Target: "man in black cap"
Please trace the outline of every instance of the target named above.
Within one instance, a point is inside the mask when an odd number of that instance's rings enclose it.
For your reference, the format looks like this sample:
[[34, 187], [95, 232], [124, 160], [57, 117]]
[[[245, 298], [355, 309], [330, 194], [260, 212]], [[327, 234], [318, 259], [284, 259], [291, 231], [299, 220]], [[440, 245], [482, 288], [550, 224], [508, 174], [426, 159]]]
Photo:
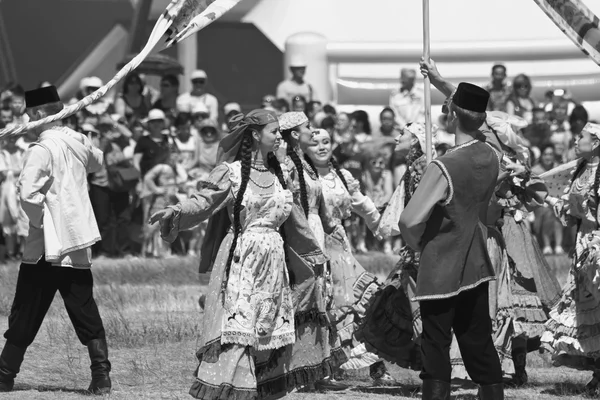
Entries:
[[[27, 150], [24, 156], [24, 164], [18, 183], [21, 205], [29, 219], [29, 231], [19, 272], [15, 296], [8, 321], [9, 327], [5, 334], [6, 342], [0, 357], [0, 393], [13, 390], [14, 379], [19, 371], [27, 348], [34, 340], [57, 291], [61, 294], [70, 319], [82, 344], [88, 347], [91, 362], [92, 380], [88, 390], [95, 394], [109, 393], [111, 388], [109, 373], [111, 368], [103, 324], [93, 296], [93, 279], [91, 271], [91, 246], [101, 239], [87, 190], [87, 175], [98, 171], [102, 167], [103, 155], [86, 136], [67, 128], [58, 121], [42, 125], [33, 131], [39, 138]], [[32, 122], [60, 112], [64, 108], [54, 85], [26, 92], [25, 96], [27, 112]]]
[[492, 326], [489, 314], [488, 282], [495, 279], [492, 263], [487, 251], [487, 235], [484, 223], [489, 202], [494, 192], [499, 173], [500, 158], [478, 130], [485, 121], [489, 93], [480, 87], [461, 82], [445, 110], [448, 114], [448, 132], [455, 134], [456, 146], [428, 166], [418, 187], [403, 213], [399, 224], [403, 238], [410, 247], [421, 252], [415, 299], [419, 301], [423, 328], [421, 346], [423, 365], [421, 376], [423, 380], [423, 400], [450, 400], [451, 367], [449, 353], [453, 330], [456, 336], [466, 368], [473, 381], [480, 385], [479, 396], [482, 400], [503, 400], [502, 369], [492, 338]]

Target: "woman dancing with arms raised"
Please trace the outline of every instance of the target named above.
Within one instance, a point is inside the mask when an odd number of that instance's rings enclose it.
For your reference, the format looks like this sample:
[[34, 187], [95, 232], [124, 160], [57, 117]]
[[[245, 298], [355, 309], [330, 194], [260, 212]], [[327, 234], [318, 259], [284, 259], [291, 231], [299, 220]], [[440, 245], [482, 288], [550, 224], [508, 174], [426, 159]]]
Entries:
[[[210, 235], [203, 243], [201, 273], [213, 268], [206, 300], [205, 314], [200, 339], [201, 347], [197, 353], [199, 364], [190, 394], [198, 399], [213, 400], [227, 398], [239, 400], [252, 400], [286, 392], [292, 381], [276, 388], [269, 382], [262, 380], [256, 359], [269, 359], [269, 353], [295, 342], [294, 308], [291, 287], [296, 277], [300, 283], [313, 273], [292, 267], [296, 262], [288, 261], [288, 256], [296, 260], [307, 253], [317, 257], [320, 252], [317, 246], [302, 245], [308, 241], [297, 237], [286, 246], [286, 231], [281, 227], [293, 211], [293, 199], [286, 182], [287, 173], [272, 153], [282, 142], [276, 114], [265, 110], [255, 110], [244, 116], [234, 117], [232, 133], [221, 141], [219, 152], [219, 164], [211, 173], [207, 181], [200, 184], [200, 191], [187, 200], [152, 215], [152, 222], [160, 221], [162, 237], [171, 242], [181, 230], [189, 229], [208, 218]], [[299, 230], [304, 227], [300, 220], [292, 221]]]

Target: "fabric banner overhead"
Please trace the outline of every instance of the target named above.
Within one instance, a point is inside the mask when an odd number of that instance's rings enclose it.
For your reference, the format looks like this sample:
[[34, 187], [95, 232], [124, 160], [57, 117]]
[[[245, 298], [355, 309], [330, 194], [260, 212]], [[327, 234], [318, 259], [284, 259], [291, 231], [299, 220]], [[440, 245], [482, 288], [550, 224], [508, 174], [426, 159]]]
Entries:
[[600, 65], [600, 39], [599, 18], [580, 0], [533, 0], [549, 17], [583, 52]]

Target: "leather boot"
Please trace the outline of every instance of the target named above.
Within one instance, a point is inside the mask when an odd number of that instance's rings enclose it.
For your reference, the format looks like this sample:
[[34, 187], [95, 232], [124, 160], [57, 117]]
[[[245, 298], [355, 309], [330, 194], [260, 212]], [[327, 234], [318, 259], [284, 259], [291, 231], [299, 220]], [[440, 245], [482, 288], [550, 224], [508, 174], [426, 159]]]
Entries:
[[450, 383], [436, 380], [423, 380], [422, 389], [422, 400], [450, 400], [451, 387]]
[[511, 356], [512, 356], [515, 372], [511, 381], [509, 384], [515, 387], [522, 387], [528, 383], [528, 376], [526, 370], [526, 366], [527, 354], [525, 348], [520, 348], [522, 349], [513, 350]]
[[478, 394], [480, 400], [504, 400], [504, 386], [501, 382], [501, 384], [488, 385], [480, 386]]
[[14, 384], [14, 379], [20, 370], [20, 367], [23, 361], [26, 350], [18, 347], [6, 341], [5, 347], [4, 347], [0, 356], [0, 392], [8, 392], [12, 391]]
[[108, 351], [106, 339], [94, 339], [87, 344], [91, 363], [91, 371], [92, 379], [88, 391], [94, 394], [101, 395], [110, 393], [111, 389], [111, 381], [109, 375], [111, 369], [111, 365], [108, 359]]

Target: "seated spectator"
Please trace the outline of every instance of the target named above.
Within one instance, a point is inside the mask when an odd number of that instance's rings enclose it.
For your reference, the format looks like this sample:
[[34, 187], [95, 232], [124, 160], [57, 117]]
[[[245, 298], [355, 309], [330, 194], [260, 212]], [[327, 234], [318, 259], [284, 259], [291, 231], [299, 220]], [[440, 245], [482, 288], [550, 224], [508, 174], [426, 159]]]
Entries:
[[2, 149], [0, 152], [0, 181], [2, 182], [0, 188], [0, 222], [6, 247], [6, 254], [9, 259], [14, 260], [18, 258], [22, 255], [25, 241], [28, 233], [28, 226], [29, 222], [27, 216], [21, 208], [17, 188], [17, 181], [23, 166], [23, 151], [16, 144], [18, 136], [8, 136], [2, 140]]
[[305, 113], [310, 121], [314, 124], [312, 125], [319, 126], [315, 124], [314, 125], [315, 118], [318, 113], [322, 110], [322, 103], [319, 101], [309, 101], [306, 106]]
[[364, 110], [357, 110], [352, 113], [350, 117], [351, 121], [351, 128], [354, 134], [355, 140], [360, 144], [372, 140], [371, 131], [371, 127], [368, 115]]
[[262, 98], [261, 107], [261, 108], [268, 109], [272, 109], [273, 105], [272, 103], [276, 100], [276, 97], [274, 95], [268, 94]]
[[197, 134], [192, 132], [191, 116], [187, 113], [180, 113], [177, 117], [175, 123], [175, 134], [174, 141], [177, 152], [176, 163], [182, 167], [187, 173], [198, 163], [195, 157], [199, 139]]
[[576, 159], [577, 157], [575, 153], [575, 138], [577, 138], [583, 130], [584, 126], [589, 122], [589, 116], [587, 111], [582, 105], [578, 105], [574, 107], [572, 112], [569, 117], [570, 135], [570, 140], [567, 145], [567, 152], [565, 160], [568, 162]]
[[[562, 246], [564, 229], [560, 221], [555, 215], [552, 209], [548, 207], [539, 207], [534, 210], [534, 221], [533, 230], [537, 235], [542, 237], [543, 253], [547, 255], [555, 253], [556, 255], [565, 254]], [[560, 165], [556, 161], [556, 156], [553, 144], [547, 144], [541, 150], [541, 156], [538, 162], [532, 167], [532, 173], [536, 175], [540, 175]], [[554, 242], [554, 251], [552, 245]]]
[[273, 101], [271, 105], [271, 109], [276, 112], [278, 116], [290, 111], [290, 107], [288, 102], [284, 99], [277, 99]]
[[385, 107], [380, 113], [379, 117], [380, 119], [380, 127], [378, 131], [373, 134], [373, 139], [380, 138], [394, 138], [400, 134], [400, 132], [397, 128], [394, 111], [389, 107]]
[[300, 112], [306, 112], [307, 103], [306, 99], [302, 96], [296, 96], [292, 98], [291, 107], [291, 111]]
[[[79, 118], [83, 119], [89, 115], [104, 115], [102, 114], [113, 112], [113, 105], [110, 96], [104, 96], [99, 99], [79, 112]], [[69, 104], [73, 104], [93, 93], [101, 87], [103, 86], [103, 81], [97, 77], [85, 77], [80, 82], [80, 87], [74, 98], [70, 100]]]
[[24, 124], [28, 122], [28, 117], [25, 113], [25, 91], [20, 85], [16, 85], [10, 89], [11, 94], [10, 98], [9, 103], [13, 116], [13, 123], [18, 124]]
[[191, 116], [192, 126], [196, 133], [199, 133], [200, 126], [205, 119], [210, 119], [210, 114], [208, 108], [202, 103], [197, 103], [192, 106], [191, 112]]
[[223, 133], [228, 133], [229, 131], [228, 122], [236, 115], [242, 113], [240, 104], [233, 102], [232, 102], [225, 104], [224, 109], [225, 120], [224, 122], [221, 129]]
[[221, 138], [221, 135], [218, 129], [218, 125], [215, 120], [207, 119], [202, 122], [198, 128], [199, 135], [199, 139], [197, 143], [195, 159], [196, 160], [194, 177], [202, 176], [206, 177], [216, 166], [219, 142]]
[[179, 112], [184, 112], [193, 113], [194, 108], [199, 104], [203, 104], [208, 110], [209, 116], [211, 119], [218, 120], [219, 114], [219, 106], [217, 98], [213, 94], [208, 93], [206, 87], [208, 78], [206, 72], [202, 70], [196, 70], [191, 75], [191, 82], [193, 87], [191, 92], [181, 94], [177, 100], [177, 108]]
[[342, 143], [348, 142], [350, 140], [351, 124], [351, 120], [349, 114], [342, 112], [337, 115], [335, 128], [334, 139], [335, 144], [334, 147]]
[[329, 133], [331, 137], [334, 137], [335, 127], [336, 122], [334, 118], [330, 116], [326, 116], [321, 122], [320, 127], [325, 130]]
[[330, 104], [325, 104], [323, 107], [323, 112], [329, 116], [334, 117], [337, 115], [337, 110]]
[[178, 112], [177, 109], [177, 100], [179, 93], [180, 82], [177, 76], [168, 73], [161, 78], [159, 99], [153, 104], [152, 108], [162, 110], [170, 121], [174, 123], [176, 117]]
[[488, 105], [488, 111], [501, 111], [506, 112], [506, 105], [508, 98], [512, 92], [512, 88], [506, 82], [507, 74], [507, 70], [505, 66], [501, 64], [497, 64], [492, 67], [492, 75], [491, 73], [492, 81], [484, 88], [490, 93], [490, 97]]
[[148, 115], [150, 108], [150, 104], [147, 98], [143, 95], [144, 91], [144, 85], [142, 80], [138, 74], [134, 73], [130, 73], [125, 77], [123, 85], [123, 90], [119, 95], [115, 102], [115, 112], [126, 119], [128, 126], [133, 126], [136, 122], [144, 120]]
[[0, 109], [0, 120], [4, 125], [4, 126], [9, 124], [13, 122], [13, 116], [12, 109], [8, 106], [7, 106]]
[[543, 147], [550, 143], [552, 133], [547, 113], [541, 108], [534, 108], [532, 111], [532, 123], [524, 129], [524, 136], [529, 142], [534, 152], [539, 151]]

